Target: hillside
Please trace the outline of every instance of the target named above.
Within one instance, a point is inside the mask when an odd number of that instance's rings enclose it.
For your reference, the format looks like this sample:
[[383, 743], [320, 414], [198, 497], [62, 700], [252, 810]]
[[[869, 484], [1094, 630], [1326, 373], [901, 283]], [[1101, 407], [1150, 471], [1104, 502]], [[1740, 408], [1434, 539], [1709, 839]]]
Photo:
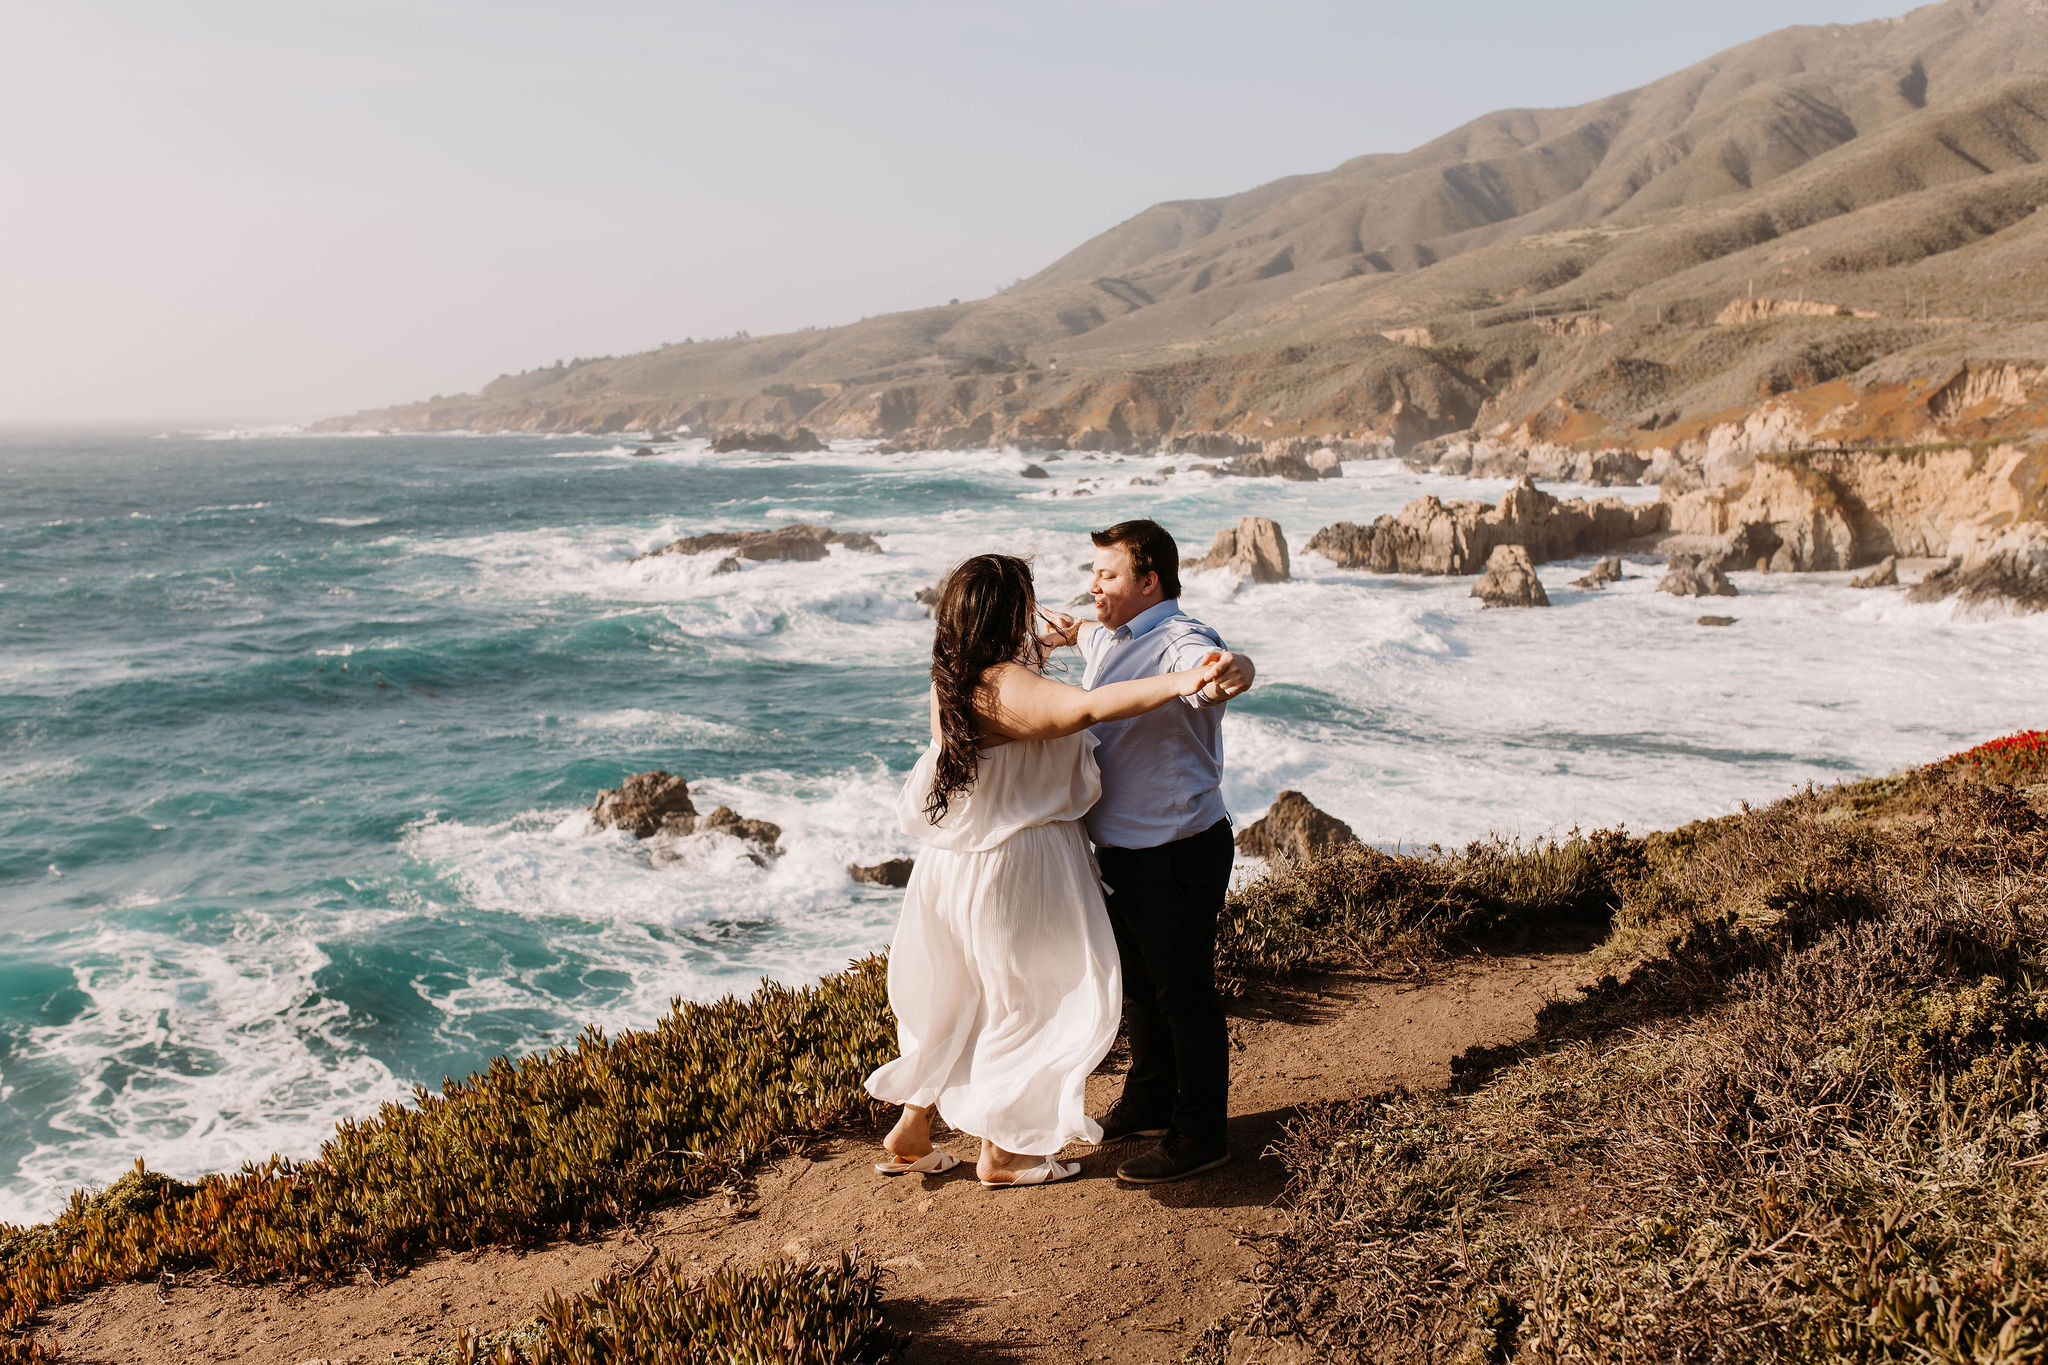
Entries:
[[906, 444], [1147, 449], [1191, 432], [1415, 442], [1466, 431], [1521, 445], [1680, 447], [1774, 399], [1823, 390], [1835, 443], [2035, 437], [2048, 422], [2038, 385], [2048, 357], [2048, 238], [2035, 211], [2048, 187], [2048, 13], [2034, 0], [1945, 0], [1890, 21], [1780, 30], [1635, 90], [1569, 109], [1498, 111], [1404, 154], [1368, 156], [1227, 197], [1156, 204], [994, 297], [787, 335], [700, 342], [500, 377], [476, 393], [331, 420], [329, 428], [652, 431], [805, 425], [825, 435], [891, 438]]

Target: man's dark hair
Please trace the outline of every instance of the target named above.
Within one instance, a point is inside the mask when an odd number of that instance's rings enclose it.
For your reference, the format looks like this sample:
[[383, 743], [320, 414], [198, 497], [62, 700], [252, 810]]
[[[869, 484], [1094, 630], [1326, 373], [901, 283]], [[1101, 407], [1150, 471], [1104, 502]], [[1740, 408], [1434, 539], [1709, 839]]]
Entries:
[[1134, 575], [1140, 579], [1149, 572], [1158, 574], [1163, 599], [1177, 599], [1181, 592], [1178, 549], [1173, 537], [1160, 525], [1148, 518], [1121, 522], [1104, 530], [1091, 532], [1091, 540], [1098, 549], [1121, 545], [1130, 556]]

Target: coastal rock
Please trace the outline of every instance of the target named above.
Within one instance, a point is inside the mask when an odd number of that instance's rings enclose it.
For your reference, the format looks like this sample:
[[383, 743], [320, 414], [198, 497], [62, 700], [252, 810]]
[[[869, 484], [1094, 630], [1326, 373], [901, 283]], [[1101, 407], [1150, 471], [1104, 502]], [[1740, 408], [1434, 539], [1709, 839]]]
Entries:
[[800, 426], [787, 436], [774, 431], [755, 431], [736, 429], [720, 433], [712, 442], [710, 448], [713, 453], [743, 452], [773, 454], [811, 453], [827, 450], [827, 445], [808, 429]]
[[1266, 449], [1235, 457], [1220, 467], [1218, 473], [1242, 477], [1276, 477], [1297, 481], [1315, 481], [1325, 477], [1323, 470], [1311, 464], [1308, 456], [1291, 450]]
[[759, 865], [783, 853], [780, 846], [781, 828], [773, 823], [741, 817], [729, 807], [720, 806], [702, 820], [701, 831], [724, 833], [750, 846], [748, 856]]
[[1703, 615], [1697, 618], [1696, 624], [1703, 627], [1729, 627], [1736, 623], [1737, 618], [1718, 615]]
[[1700, 597], [1737, 595], [1737, 590], [1729, 581], [1719, 564], [1710, 559], [1695, 555], [1679, 554], [1670, 557], [1665, 575], [1655, 590], [1681, 596]]
[[1342, 477], [1342, 457], [1337, 450], [1327, 447], [1321, 447], [1309, 453], [1306, 459], [1308, 466], [1324, 478]]
[[650, 457], [655, 455], [656, 451], [650, 446], [643, 445], [630, 452], [632, 457], [641, 458]]
[[1049, 479], [1051, 474], [1040, 465], [1035, 463], [1027, 463], [1020, 472], [1020, 477], [1028, 479]]
[[1470, 595], [1481, 599], [1487, 607], [1548, 607], [1550, 602], [1524, 547], [1519, 545], [1499, 545], [1493, 549], [1484, 574], [1471, 590]]
[[1763, 568], [1775, 572], [1806, 572], [1844, 569], [1866, 556], [1844, 492], [1828, 471], [1767, 460], [1753, 464], [1739, 482], [1710, 485], [1669, 499], [1666, 530], [1675, 536], [1722, 537], [1728, 542], [1715, 556], [1724, 567]]
[[1410, 503], [1397, 514], [1376, 519], [1368, 528], [1344, 521], [1318, 531], [1306, 546], [1341, 567], [1383, 572], [1457, 574], [1480, 572], [1497, 545], [1516, 545], [1527, 549], [1531, 564], [1599, 553], [1665, 529], [1663, 503], [1628, 504], [1617, 499], [1561, 500], [1539, 489], [1526, 476], [1509, 489], [1497, 506], [1472, 501], [1443, 502], [1431, 495]]
[[1607, 584], [1622, 581], [1624, 577], [1620, 556], [1609, 556], [1602, 557], [1587, 574], [1573, 582], [1573, 586], [1590, 590], [1603, 589]]
[[1291, 572], [1289, 553], [1281, 527], [1272, 519], [1260, 517], [1242, 517], [1236, 527], [1219, 531], [1208, 556], [1183, 561], [1183, 567], [1203, 569], [1222, 568], [1241, 574], [1256, 583], [1274, 583], [1288, 580]]
[[1851, 579], [1849, 586], [1855, 589], [1867, 589], [1897, 586], [1899, 582], [1896, 555], [1887, 555], [1880, 563], [1869, 571]]
[[941, 599], [943, 590], [940, 586], [935, 585], [918, 589], [913, 595], [913, 600], [926, 610], [927, 614], [935, 614], [936, 607]]
[[847, 869], [849, 877], [857, 883], [895, 888], [906, 887], [914, 866], [914, 859], [905, 857], [897, 857], [872, 865], [849, 865]]
[[881, 548], [873, 534], [837, 531], [827, 527], [802, 523], [792, 523], [775, 529], [740, 532], [717, 532], [679, 539], [654, 551], [634, 557], [633, 562], [669, 554], [694, 554], [725, 551], [742, 558], [759, 561], [782, 560], [806, 562], [825, 559], [832, 545], [863, 552], [879, 553]]
[[1278, 861], [1303, 861], [1359, 841], [1349, 825], [1317, 808], [1300, 791], [1286, 790], [1277, 796], [1267, 814], [1244, 828], [1235, 836], [1238, 853]]
[[660, 769], [628, 776], [619, 788], [600, 790], [591, 808], [591, 815], [600, 828], [618, 828], [643, 840], [663, 831], [686, 834], [695, 829], [696, 815], [685, 780]]
[[1954, 599], [1965, 614], [1980, 617], [2048, 611], [2048, 524], [2033, 522], [2016, 526], [1985, 545], [1931, 573], [1908, 593], [1908, 600], [1923, 603]]

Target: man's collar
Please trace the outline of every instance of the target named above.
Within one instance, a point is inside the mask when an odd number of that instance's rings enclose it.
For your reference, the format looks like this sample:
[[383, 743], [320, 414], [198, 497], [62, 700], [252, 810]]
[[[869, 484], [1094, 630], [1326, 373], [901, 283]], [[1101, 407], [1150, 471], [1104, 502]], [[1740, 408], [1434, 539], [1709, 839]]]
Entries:
[[1119, 628], [1116, 634], [1126, 639], [1133, 639], [1145, 634], [1179, 612], [1178, 599], [1166, 599], [1136, 616]]

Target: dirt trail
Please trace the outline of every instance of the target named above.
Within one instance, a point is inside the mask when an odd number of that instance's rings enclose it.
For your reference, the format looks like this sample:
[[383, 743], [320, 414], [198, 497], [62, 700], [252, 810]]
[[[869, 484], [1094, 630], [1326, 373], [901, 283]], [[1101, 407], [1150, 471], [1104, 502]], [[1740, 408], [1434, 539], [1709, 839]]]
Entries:
[[[1184, 1184], [1140, 1189], [1119, 1185], [1113, 1170], [1137, 1145], [1069, 1150], [1085, 1166], [1081, 1177], [1050, 1189], [986, 1190], [971, 1177], [972, 1140], [940, 1138], [968, 1163], [946, 1177], [881, 1179], [870, 1171], [879, 1150], [871, 1140], [834, 1139], [762, 1170], [747, 1204], [730, 1210], [713, 1200], [664, 1211], [633, 1232], [528, 1251], [485, 1251], [434, 1258], [398, 1279], [301, 1290], [201, 1284], [118, 1285], [58, 1310], [51, 1318], [72, 1365], [169, 1365], [173, 1362], [363, 1365], [451, 1344], [465, 1328], [493, 1329], [531, 1316], [546, 1293], [581, 1291], [599, 1274], [640, 1264], [655, 1249], [702, 1270], [786, 1255], [829, 1256], [854, 1247], [886, 1266], [891, 1323], [912, 1334], [907, 1363], [1177, 1361], [1200, 1330], [1246, 1301], [1256, 1237], [1282, 1225], [1280, 1168], [1265, 1152], [1296, 1107], [1398, 1085], [1443, 1086], [1451, 1058], [1468, 1047], [1524, 1036], [1545, 999], [1581, 983], [1575, 955], [1534, 955], [1470, 959], [1417, 986], [1346, 974], [1255, 993], [1233, 1020], [1232, 1165]], [[1105, 1072], [1090, 1082], [1096, 1112], [1114, 1097], [1121, 1079]]]

